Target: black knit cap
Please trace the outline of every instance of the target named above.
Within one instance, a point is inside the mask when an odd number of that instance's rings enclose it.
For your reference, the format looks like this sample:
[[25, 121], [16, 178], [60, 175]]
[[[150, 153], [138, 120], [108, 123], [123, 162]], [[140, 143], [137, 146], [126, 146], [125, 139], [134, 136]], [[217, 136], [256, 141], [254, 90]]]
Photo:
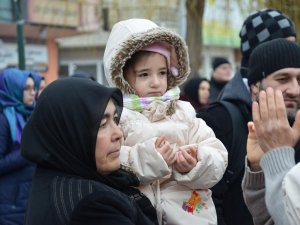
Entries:
[[280, 39], [275, 39], [264, 43], [255, 48], [252, 53], [249, 60], [248, 72], [247, 77], [248, 75], [248, 84], [250, 85], [254, 83], [263, 79], [272, 73], [278, 70], [285, 68], [300, 68], [300, 46], [298, 43], [282, 38], [278, 38]]
[[230, 64], [230, 62], [225, 58], [221, 57], [218, 57], [214, 58], [214, 59], [212, 63], [212, 67], [214, 71], [217, 67], [218, 67], [223, 64]]
[[243, 56], [241, 66], [247, 68], [248, 66], [248, 61], [251, 53], [255, 47], [264, 42], [278, 38], [286, 38], [290, 36], [296, 37], [296, 30], [294, 24], [290, 19], [290, 18], [278, 10], [270, 9], [265, 9], [256, 11], [250, 14], [244, 22], [241, 30], [239, 34], [241, 41], [241, 45], [240, 47], [242, 55]]

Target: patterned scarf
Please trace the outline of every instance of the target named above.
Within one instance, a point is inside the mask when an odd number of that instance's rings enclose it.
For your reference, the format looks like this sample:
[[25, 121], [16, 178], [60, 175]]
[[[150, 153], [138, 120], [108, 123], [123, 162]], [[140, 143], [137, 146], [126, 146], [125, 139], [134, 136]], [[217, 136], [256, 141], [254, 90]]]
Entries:
[[163, 96], [151, 97], [140, 97], [136, 95], [124, 95], [123, 100], [124, 107], [138, 112], [142, 112], [146, 107], [154, 101], [161, 101], [165, 102], [169, 100], [178, 100], [179, 98], [180, 91], [179, 87], [174, 87], [166, 92]]

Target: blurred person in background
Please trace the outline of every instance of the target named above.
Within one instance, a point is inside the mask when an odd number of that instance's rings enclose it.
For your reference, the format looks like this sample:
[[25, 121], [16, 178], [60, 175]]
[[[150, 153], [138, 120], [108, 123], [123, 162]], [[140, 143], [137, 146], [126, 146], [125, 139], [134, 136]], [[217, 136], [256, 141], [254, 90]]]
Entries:
[[208, 105], [209, 101], [210, 89], [210, 81], [205, 78], [197, 77], [193, 77], [184, 83], [183, 90], [180, 94], [180, 100], [187, 101], [189, 101], [196, 111], [200, 108]]
[[0, 113], [0, 224], [19, 225], [23, 225], [26, 206], [32, 179], [35, 169], [34, 165], [22, 157], [20, 153], [21, 135], [23, 129], [33, 109], [35, 103], [36, 95], [35, 81], [32, 75], [26, 71], [22, 71], [17, 69], [7, 69], [0, 72], [0, 105], [2, 110]]
[[209, 102], [213, 102], [217, 100], [219, 95], [219, 94], [223, 88], [230, 80], [232, 76], [232, 67], [230, 63], [226, 58], [220, 57], [215, 57], [212, 63], [212, 67], [213, 71], [210, 83], [211, 84]]
[[83, 78], [90, 79], [94, 81], [96, 81], [95, 77], [89, 73], [84, 71], [78, 71], [74, 72], [71, 76], [72, 77]]

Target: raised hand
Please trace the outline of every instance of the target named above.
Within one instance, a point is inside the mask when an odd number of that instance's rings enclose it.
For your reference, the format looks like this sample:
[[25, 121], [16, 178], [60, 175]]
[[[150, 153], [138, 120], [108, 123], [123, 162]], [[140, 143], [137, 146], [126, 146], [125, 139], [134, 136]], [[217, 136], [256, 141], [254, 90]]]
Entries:
[[279, 89], [275, 91], [271, 88], [267, 88], [266, 91], [261, 91], [259, 95], [259, 103], [254, 102], [252, 106], [253, 114], [253, 120], [255, 127], [256, 134], [258, 142], [263, 152], [266, 152], [274, 148], [283, 146], [287, 146], [294, 147], [299, 140], [300, 136], [300, 114], [298, 110], [295, 121], [292, 128], [289, 124], [287, 117], [286, 107], [284, 101], [282, 93]]
[[256, 134], [255, 127], [253, 122], [248, 122], [248, 128], [249, 134], [248, 132], [247, 147], [247, 158], [250, 164], [250, 167], [252, 171], [257, 171], [261, 170], [259, 163], [264, 153], [259, 145], [258, 140]]

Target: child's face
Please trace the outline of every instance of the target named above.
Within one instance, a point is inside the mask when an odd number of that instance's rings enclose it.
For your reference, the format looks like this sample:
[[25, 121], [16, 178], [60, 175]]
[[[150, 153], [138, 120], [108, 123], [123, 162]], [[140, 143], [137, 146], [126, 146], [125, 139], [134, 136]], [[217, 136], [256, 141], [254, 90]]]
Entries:
[[166, 60], [164, 56], [158, 53], [151, 53], [152, 54], [147, 54], [140, 57], [128, 70], [124, 71], [124, 76], [127, 81], [136, 92], [139, 97], [147, 97], [162, 96], [167, 90], [167, 77], [168, 71], [167, 64]]

